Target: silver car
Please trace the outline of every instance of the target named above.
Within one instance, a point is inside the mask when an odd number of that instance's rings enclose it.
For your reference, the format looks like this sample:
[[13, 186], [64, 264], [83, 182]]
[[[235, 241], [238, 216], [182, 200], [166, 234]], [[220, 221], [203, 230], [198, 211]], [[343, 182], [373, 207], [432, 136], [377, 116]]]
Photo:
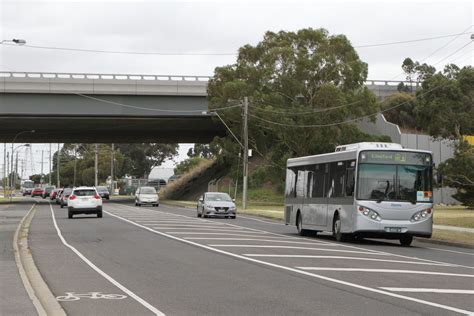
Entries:
[[235, 219], [237, 212], [236, 206], [233, 199], [226, 193], [214, 192], [206, 192], [199, 198], [197, 206], [197, 217], [201, 217], [205, 218], [207, 217], [216, 216], [230, 218]]
[[135, 194], [135, 204], [136, 206], [140, 206], [145, 204], [149, 204], [153, 206], [159, 206], [159, 197], [154, 187], [144, 186], [138, 188]]

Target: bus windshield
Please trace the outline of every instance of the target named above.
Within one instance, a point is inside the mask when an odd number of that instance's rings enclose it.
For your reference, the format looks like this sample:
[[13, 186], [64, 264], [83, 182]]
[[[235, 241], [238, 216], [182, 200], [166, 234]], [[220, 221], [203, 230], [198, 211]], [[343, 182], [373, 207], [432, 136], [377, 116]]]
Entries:
[[[390, 161], [390, 154], [378, 152], [375, 156], [378, 159], [371, 159], [371, 154], [361, 154], [358, 171], [358, 178], [357, 199], [361, 200], [392, 201], [408, 201], [413, 203], [420, 202], [432, 202], [432, 173], [431, 158], [429, 154], [423, 159], [419, 159], [419, 153], [403, 153], [404, 157], [402, 160], [398, 155], [396, 160]], [[416, 155], [416, 160], [412, 157], [409, 155]], [[424, 162], [419, 164], [418, 161]], [[382, 160], [378, 161], [379, 157]]]

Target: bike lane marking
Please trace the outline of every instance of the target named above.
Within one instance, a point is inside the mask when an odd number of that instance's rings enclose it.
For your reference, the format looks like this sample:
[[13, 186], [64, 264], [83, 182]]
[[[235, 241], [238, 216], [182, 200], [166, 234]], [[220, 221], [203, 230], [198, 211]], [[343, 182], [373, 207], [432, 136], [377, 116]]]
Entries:
[[55, 216], [54, 211], [50, 203], [49, 204], [52, 216], [54, 226], [57, 232], [57, 234], [63, 244], [70, 249], [81, 259], [94, 270], [114, 285], [120, 289], [135, 300], [140, 304], [155, 314], [155, 315], [164, 316], [165, 314], [147, 302], [136, 294], [114, 279], [102, 270], [99, 268], [74, 247], [68, 243], [62, 235], [61, 231], [57, 223]]
[[251, 262], [304, 275], [324, 280], [330, 282], [354, 288], [360, 289], [379, 294], [413, 302], [459, 313], [467, 315], [473, 315], [472, 311], [465, 310], [451, 306], [441, 304], [416, 298], [394, 293], [349, 282], [309, 272], [295, 268], [272, 263], [251, 258], [205, 245], [194, 242], [162, 232], [153, 229], [104, 210], [105, 213], [121, 220], [159, 235], [184, 243], [188, 244], [211, 251], [232, 257]]

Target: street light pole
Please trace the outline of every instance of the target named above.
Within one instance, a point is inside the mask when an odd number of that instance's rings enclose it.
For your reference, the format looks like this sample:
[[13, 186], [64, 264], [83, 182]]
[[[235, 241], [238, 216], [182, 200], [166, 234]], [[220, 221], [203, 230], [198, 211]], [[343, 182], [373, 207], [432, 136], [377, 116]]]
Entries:
[[13, 190], [12, 186], [13, 182], [13, 157], [14, 145], [15, 141], [19, 135], [23, 134], [24, 133], [33, 133], [36, 131], [34, 130], [28, 130], [26, 131], [22, 131], [16, 134], [13, 139], [12, 144], [11, 165], [12, 174], [11, 172], [10, 192], [10, 202], [12, 199], [12, 194]]
[[57, 187], [60, 188], [60, 145], [58, 142], [57, 159]]
[[98, 145], [96, 142], [95, 147], [95, 164], [94, 162], [95, 168], [95, 172], [94, 170], [95, 176], [95, 187], [99, 186], [98, 185]]

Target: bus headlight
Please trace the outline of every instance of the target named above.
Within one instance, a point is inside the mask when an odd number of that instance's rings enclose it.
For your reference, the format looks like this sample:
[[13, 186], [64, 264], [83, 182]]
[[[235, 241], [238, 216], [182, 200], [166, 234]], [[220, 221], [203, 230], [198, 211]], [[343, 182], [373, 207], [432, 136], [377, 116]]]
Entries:
[[375, 211], [365, 207], [361, 206], [358, 207], [359, 212], [360, 212], [365, 216], [375, 221], [381, 221], [382, 219], [379, 214]]
[[433, 209], [429, 208], [418, 212], [414, 214], [410, 220], [412, 222], [417, 222], [423, 220], [427, 218], [431, 215]]

